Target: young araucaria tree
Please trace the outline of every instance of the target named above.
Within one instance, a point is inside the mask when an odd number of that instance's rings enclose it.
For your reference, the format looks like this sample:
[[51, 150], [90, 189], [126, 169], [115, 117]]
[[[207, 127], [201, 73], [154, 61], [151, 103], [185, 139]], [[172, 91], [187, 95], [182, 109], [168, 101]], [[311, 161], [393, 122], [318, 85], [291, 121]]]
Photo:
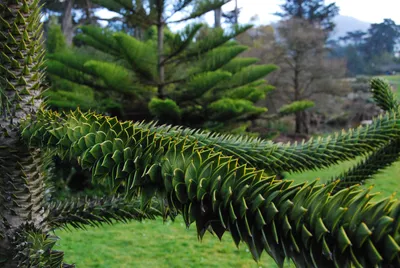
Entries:
[[[92, 113], [75, 112], [60, 114], [45, 110], [40, 99], [43, 75], [42, 65], [43, 53], [38, 1], [14, 0], [0, 0], [1, 80], [0, 161], [0, 266], [5, 267], [70, 267], [63, 263], [63, 253], [53, 250], [56, 239], [50, 232], [54, 229], [67, 226], [78, 227], [136, 219], [181, 214], [188, 226], [195, 221], [200, 238], [208, 230], [220, 237], [228, 230], [237, 244], [242, 241], [248, 245], [254, 258], [258, 259], [264, 249], [281, 266], [287, 257], [300, 267], [400, 267], [400, 203], [392, 197], [376, 202], [371, 202], [370, 188], [366, 189], [358, 184], [398, 158], [400, 130], [399, 107], [388, 85], [373, 79], [372, 86], [377, 104], [387, 112], [374, 121], [372, 125], [299, 144], [283, 145], [262, 140], [205, 133], [182, 128], [125, 122]], [[49, 203], [45, 197], [46, 182], [39, 172], [40, 163], [39, 150], [51, 150], [64, 158], [77, 160], [82, 167], [91, 171], [94, 180], [115, 190], [120, 195], [111, 199], [73, 200], [63, 203]], [[276, 179], [273, 175], [281, 172], [320, 168], [361, 155], [365, 159], [338, 179], [321, 185], [318, 181], [293, 185], [293, 181]]]

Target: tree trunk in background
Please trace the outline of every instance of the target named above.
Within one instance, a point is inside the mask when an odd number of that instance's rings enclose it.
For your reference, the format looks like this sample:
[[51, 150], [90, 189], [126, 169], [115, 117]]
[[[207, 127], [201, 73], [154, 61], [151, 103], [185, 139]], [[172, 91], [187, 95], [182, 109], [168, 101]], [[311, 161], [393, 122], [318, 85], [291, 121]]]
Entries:
[[92, 13], [92, 4], [91, 0], [85, 0], [86, 5], [85, 9], [86, 21], [87, 24], [93, 24], [96, 22], [93, 20]]
[[72, 44], [73, 36], [73, 32], [74, 30], [72, 22], [72, 10], [74, 2], [74, 0], [66, 0], [65, 5], [65, 11], [62, 20], [62, 26], [63, 34], [64, 34], [67, 45], [71, 45]]
[[[300, 71], [299, 66], [300, 65], [299, 60], [298, 52], [296, 52], [296, 56], [294, 58], [294, 73], [293, 77], [294, 95], [294, 101], [300, 101], [303, 99], [301, 95], [300, 75]], [[307, 134], [308, 132], [308, 126], [307, 122], [306, 113], [305, 111], [299, 111], [295, 113], [295, 133], [300, 134]]]
[[139, 40], [143, 40], [142, 28], [141, 27], [137, 25], [137, 26], [132, 27], [134, 28], [134, 32], [133, 36], [137, 39]]
[[163, 59], [164, 61], [163, 52], [164, 54], [163, 48], [164, 36], [163, 32], [164, 26], [161, 22], [157, 25], [157, 31], [158, 37], [157, 41], [158, 49], [157, 48], [158, 54], [158, 73], [159, 77], [158, 86], [158, 97], [162, 99], [166, 98], [165, 97], [164, 88], [165, 76], [164, 78], [165, 72], [164, 66]]
[[235, 10], [234, 8], [235, 16], [235, 24], [238, 24], [238, 18], [239, 14], [238, 5], [238, 0], [235, 0]]
[[307, 121], [307, 115], [305, 111], [300, 111], [295, 113], [295, 133], [300, 134], [307, 134], [309, 133], [309, 129]]
[[222, 13], [222, 9], [221, 7], [217, 9], [214, 12], [214, 27], [217, 28], [221, 28], [221, 21]]

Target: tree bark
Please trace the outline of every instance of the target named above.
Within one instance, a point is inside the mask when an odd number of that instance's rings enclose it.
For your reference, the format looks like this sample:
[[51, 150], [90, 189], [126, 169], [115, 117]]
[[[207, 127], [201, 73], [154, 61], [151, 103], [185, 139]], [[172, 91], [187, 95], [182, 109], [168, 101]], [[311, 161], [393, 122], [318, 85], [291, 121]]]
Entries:
[[86, 5], [85, 9], [86, 21], [87, 24], [91, 24], [95, 23], [95, 20], [93, 19], [92, 12], [92, 4], [91, 0], [85, 0]]
[[[15, 244], [17, 239], [26, 234], [26, 228], [42, 230], [47, 230], [43, 221], [45, 214], [43, 206], [44, 192], [44, 184], [40, 172], [40, 165], [36, 157], [38, 150], [31, 150], [21, 140], [21, 123], [29, 116], [34, 117], [42, 102], [40, 98], [42, 87], [44, 54], [41, 45], [42, 40], [40, 36], [42, 32], [38, 12], [38, 3], [32, 0], [28, 0], [26, 4], [0, 0], [2, 4], [6, 5], [9, 9], [0, 9], [0, 31], [3, 36], [13, 35], [13, 42], [2, 40], [10, 49], [2, 51], [6, 57], [13, 60], [0, 62], [2, 68], [8, 71], [2, 78], [1, 85], [2, 89], [0, 117], [0, 267], [15, 267], [24, 262], [21, 258], [28, 258], [29, 252], [23, 253], [24, 247], [29, 247], [28, 243], [22, 244]], [[3, 26], [5, 21], [11, 25], [17, 25], [18, 31]], [[26, 19], [22, 24], [17, 14], [22, 14]], [[14, 53], [16, 51], [21, 54]]]
[[309, 129], [307, 119], [307, 115], [305, 111], [300, 111], [295, 113], [295, 133], [300, 134], [307, 134], [309, 133]]
[[158, 86], [158, 97], [162, 99], [166, 98], [165, 97], [164, 87], [165, 79], [165, 70], [163, 60], [164, 59], [163, 54], [163, 48], [164, 36], [163, 31], [164, 25], [160, 22], [157, 26], [157, 32], [158, 36], [157, 43], [158, 44], [157, 48], [158, 56], [158, 73], [159, 77]]
[[235, 0], [235, 11], [234, 9], [235, 15], [235, 24], [238, 24], [238, 18], [239, 14], [238, 5], [238, 0]]
[[[294, 74], [293, 78], [294, 92], [294, 101], [299, 101], [300, 99], [300, 87], [299, 76], [300, 72], [298, 69], [297, 54], [294, 58]], [[295, 133], [302, 133], [302, 128], [303, 122], [302, 124], [303, 118], [302, 120], [302, 115], [301, 111], [299, 111], [295, 113]]]
[[214, 27], [217, 28], [221, 28], [221, 19], [222, 13], [222, 9], [221, 7], [217, 9], [214, 12]]
[[164, 85], [165, 87], [165, 72], [164, 53], [164, 28], [165, 22], [163, 21], [164, 5], [164, 0], [157, 0], [157, 6], [156, 4], [157, 14], [157, 47], [158, 67], [157, 65], [158, 73], [158, 96], [161, 100], [165, 98]]
[[74, 26], [73, 28], [72, 17], [72, 12], [74, 1], [75, 0], [66, 0], [65, 5], [65, 11], [62, 20], [62, 26], [63, 34], [64, 34], [67, 45], [72, 45]]
[[[294, 88], [294, 101], [300, 101], [304, 98], [303, 97], [301, 93], [300, 74], [300, 64], [299, 53], [302, 53], [297, 51], [296, 50], [296, 54], [294, 57], [294, 62], [293, 66], [294, 70], [293, 82]], [[308, 126], [306, 112], [304, 111], [299, 111], [295, 113], [295, 133], [302, 134], [307, 134], [308, 132]]]

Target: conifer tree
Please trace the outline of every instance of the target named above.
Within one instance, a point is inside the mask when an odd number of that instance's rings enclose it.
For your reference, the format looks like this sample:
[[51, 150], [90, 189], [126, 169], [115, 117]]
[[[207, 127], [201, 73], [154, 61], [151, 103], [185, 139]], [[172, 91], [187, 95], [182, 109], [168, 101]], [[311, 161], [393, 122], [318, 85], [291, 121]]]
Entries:
[[[248, 245], [254, 258], [258, 260], [264, 249], [281, 267], [288, 257], [299, 267], [400, 267], [400, 202], [392, 197], [372, 203], [371, 188], [366, 189], [358, 184], [397, 159], [400, 151], [395, 149], [400, 138], [399, 104], [387, 83], [375, 78], [371, 84], [376, 102], [386, 112], [371, 125], [298, 144], [286, 145], [240, 136], [225, 136], [186, 128], [120, 121], [116, 118], [78, 111], [59, 114], [43, 108], [40, 94], [45, 87], [43, 80], [43, 61], [44, 55], [38, 1], [0, 0], [0, 6], [0, 106], [0, 266], [5, 267], [73, 267], [63, 263], [63, 253], [53, 249], [57, 239], [50, 230], [65, 227], [80, 228], [118, 221], [137, 220], [162, 215], [166, 217], [181, 213], [188, 227], [195, 221], [199, 237], [203, 237], [207, 230], [221, 238], [225, 232], [229, 232], [237, 245], [242, 241]], [[46, 198], [47, 186], [40, 170], [39, 149], [48, 149], [66, 159], [74, 160], [92, 173], [93, 179], [119, 193], [119, 197], [51, 202]], [[342, 176], [342, 180], [320, 184], [316, 181], [292, 185], [294, 181], [277, 179], [272, 175], [282, 171], [295, 171], [325, 167], [358, 156], [364, 156], [364, 161]]]
[[[96, 84], [89, 81], [85, 84], [81, 84], [78, 82], [85, 78], [80, 76], [80, 74], [71, 72], [73, 71], [68, 69], [70, 77], [75, 77], [74, 81], [63, 79], [59, 76], [63, 73], [54, 73], [47, 75], [48, 80], [51, 88], [44, 93], [44, 95], [47, 99], [47, 103], [48, 107], [57, 110], [67, 110], [79, 107], [83, 110], [87, 110], [91, 109], [104, 113], [111, 113], [115, 115], [120, 115], [121, 106], [120, 101], [123, 97], [116, 92], [111, 92], [105, 89], [104, 84], [95, 87]], [[76, 48], [67, 47], [66, 45], [65, 38], [57, 21], [51, 18], [48, 25], [46, 42], [48, 61], [48, 69], [54, 69], [54, 62], [48, 59], [53, 54], [57, 53], [61, 55], [68, 56], [72, 55]], [[81, 49], [80, 53], [85, 55], [85, 59], [91, 56], [96, 57], [96, 54], [89, 50]], [[55, 66], [57, 68], [59, 64]]]
[[[250, 120], [267, 110], [254, 104], [273, 88], [265, 83], [264, 77], [277, 68], [272, 65], [255, 65], [257, 59], [236, 57], [247, 48], [239, 45], [231, 40], [251, 27], [234, 25], [228, 32], [221, 29], [210, 29], [205, 37], [200, 38], [199, 31], [203, 26], [199, 24], [191, 24], [175, 34], [166, 27], [173, 22], [169, 18], [176, 12], [181, 11], [188, 7], [192, 9], [191, 14], [177, 21], [181, 22], [198, 17], [222, 5], [228, 1], [182, 1], [173, 6], [172, 12], [167, 1], [152, 2], [151, 9], [135, 19], [141, 28], [141, 40], [128, 34], [90, 26], [81, 26], [81, 33], [75, 37], [78, 44], [93, 48], [106, 55], [109, 59], [93, 58], [75, 52], [67, 54], [61, 53], [50, 55], [48, 70], [50, 74], [59, 76], [72, 82], [88, 86], [100, 91], [105, 86], [121, 92], [136, 92], [139, 99], [147, 94], [148, 109], [150, 114], [162, 123], [177, 123], [194, 127], [207, 127], [211, 129], [245, 129]], [[136, 11], [132, 14], [140, 13], [141, 8], [134, 6]], [[126, 106], [140, 107], [127, 101]], [[125, 17], [130, 18], [125, 11]]]

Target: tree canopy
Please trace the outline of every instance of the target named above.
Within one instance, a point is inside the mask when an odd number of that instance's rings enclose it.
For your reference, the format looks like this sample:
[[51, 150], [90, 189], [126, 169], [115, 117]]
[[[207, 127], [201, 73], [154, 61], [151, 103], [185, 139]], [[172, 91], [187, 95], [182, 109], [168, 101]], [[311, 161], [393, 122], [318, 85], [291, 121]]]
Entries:
[[308, 21], [314, 25], [321, 28], [328, 33], [334, 30], [335, 25], [333, 19], [339, 12], [339, 8], [335, 3], [331, 3], [326, 5], [324, 0], [285, 0], [281, 7], [282, 11], [275, 14], [286, 19], [291, 18], [304, 19]]

